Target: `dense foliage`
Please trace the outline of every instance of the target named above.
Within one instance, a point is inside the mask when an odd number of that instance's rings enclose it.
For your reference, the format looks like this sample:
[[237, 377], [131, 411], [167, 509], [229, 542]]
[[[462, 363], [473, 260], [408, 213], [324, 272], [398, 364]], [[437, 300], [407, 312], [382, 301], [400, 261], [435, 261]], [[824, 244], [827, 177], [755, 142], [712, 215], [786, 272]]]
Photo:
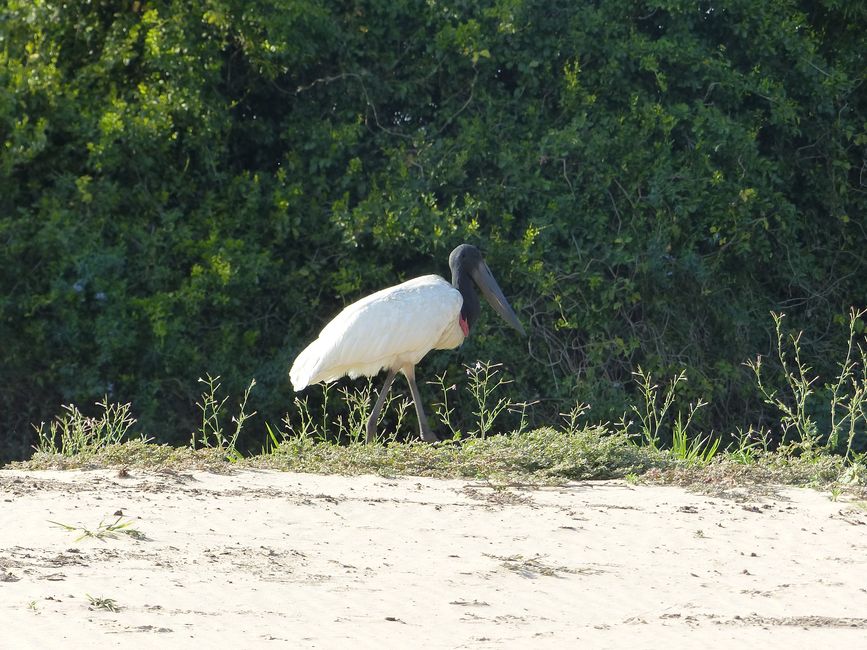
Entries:
[[761, 403], [742, 361], [771, 347], [770, 309], [787, 311], [789, 326], [807, 329], [803, 350], [830, 366], [844, 336], [848, 306], [867, 304], [867, 85], [867, 6], [842, 0], [751, 2], [494, 0], [489, 2], [254, 0], [1, 0], [0, 21], [0, 425], [8, 454], [30, 444], [30, 425], [56, 412], [60, 402], [129, 401], [144, 430], [164, 441], [186, 440], [197, 425], [198, 377], [211, 372], [237, 397], [255, 376], [251, 405], [265, 421], [277, 422], [292, 404], [287, 370], [295, 354], [341, 306], [370, 291], [418, 274], [445, 271], [448, 251], [463, 240], [479, 244], [530, 333], [522, 343], [487, 311], [476, 336], [457, 353], [439, 353], [424, 360], [423, 379], [481, 358], [503, 362], [515, 377], [514, 395], [539, 402], [534, 415], [542, 421], [576, 400], [592, 402], [597, 418], [622, 414], [638, 364], [659, 376], [686, 369], [692, 396], [703, 395], [713, 406], [702, 414], [717, 431], [761, 419]]

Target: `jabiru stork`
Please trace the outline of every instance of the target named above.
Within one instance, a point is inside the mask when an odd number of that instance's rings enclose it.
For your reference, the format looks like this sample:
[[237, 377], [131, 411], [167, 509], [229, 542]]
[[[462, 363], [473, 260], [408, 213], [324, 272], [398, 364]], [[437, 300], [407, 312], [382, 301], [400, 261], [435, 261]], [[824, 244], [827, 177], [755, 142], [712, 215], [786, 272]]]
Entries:
[[480, 302], [470, 280], [475, 282], [485, 298], [507, 323], [523, 335], [525, 331], [477, 248], [463, 243], [450, 253], [449, 262], [452, 278], [451, 284], [438, 275], [425, 275], [382, 290], [349, 305], [324, 327], [319, 336], [297, 356], [290, 371], [290, 378], [295, 392], [315, 383], [333, 381], [342, 377], [375, 376], [383, 369], [387, 370], [387, 376], [366, 424], [366, 442], [375, 440], [379, 415], [397, 372], [402, 372], [408, 382], [416, 409], [421, 439], [429, 443], [439, 440], [428, 425], [415, 377], [415, 365], [432, 349], [453, 349], [461, 345], [474, 326], [480, 313]]

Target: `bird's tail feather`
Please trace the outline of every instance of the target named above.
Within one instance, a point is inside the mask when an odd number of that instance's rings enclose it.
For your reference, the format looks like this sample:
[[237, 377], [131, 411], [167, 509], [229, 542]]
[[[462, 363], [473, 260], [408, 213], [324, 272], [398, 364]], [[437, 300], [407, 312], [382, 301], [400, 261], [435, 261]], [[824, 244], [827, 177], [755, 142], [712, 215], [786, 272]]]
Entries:
[[317, 339], [301, 352], [294, 362], [290, 370], [290, 379], [294, 389], [297, 392], [302, 390], [310, 384], [321, 358]]

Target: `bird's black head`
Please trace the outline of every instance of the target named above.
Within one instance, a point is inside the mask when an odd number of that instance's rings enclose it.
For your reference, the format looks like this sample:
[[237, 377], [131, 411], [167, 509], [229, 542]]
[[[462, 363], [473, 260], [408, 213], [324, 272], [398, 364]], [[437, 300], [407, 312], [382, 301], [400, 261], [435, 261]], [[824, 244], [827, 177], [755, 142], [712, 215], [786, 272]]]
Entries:
[[478, 248], [469, 244], [461, 244], [452, 251], [449, 257], [449, 264], [453, 277], [462, 269], [468, 272], [471, 268], [475, 268], [478, 264], [483, 262], [483, 258]]
[[491, 306], [500, 314], [503, 319], [522, 334], [526, 333], [523, 328], [490, 271], [477, 247], [467, 244], [461, 244], [450, 253], [449, 264], [452, 274], [452, 285], [461, 292], [464, 300], [461, 312], [471, 329], [480, 314], [480, 304], [477, 295], [470, 285], [470, 278], [474, 281]]

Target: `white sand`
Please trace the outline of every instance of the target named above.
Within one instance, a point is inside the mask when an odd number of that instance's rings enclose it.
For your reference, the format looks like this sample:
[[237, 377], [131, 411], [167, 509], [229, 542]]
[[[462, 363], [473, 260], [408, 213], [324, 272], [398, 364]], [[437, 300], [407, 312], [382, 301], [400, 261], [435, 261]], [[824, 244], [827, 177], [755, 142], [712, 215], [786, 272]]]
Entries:
[[[702, 496], [674, 487], [629, 486], [621, 482], [581, 483], [551, 490], [495, 489], [480, 482], [321, 476], [249, 470], [234, 475], [133, 473], [125, 479], [111, 471], [27, 472], [0, 470], [0, 648], [134, 647], [139, 648], [488, 648], [867, 647], [867, 511], [809, 489], [781, 489], [770, 496]], [[48, 520], [94, 529], [119, 509], [147, 539], [76, 540], [77, 534], [52, 526]], [[114, 600], [119, 612], [91, 608], [87, 595]]]

